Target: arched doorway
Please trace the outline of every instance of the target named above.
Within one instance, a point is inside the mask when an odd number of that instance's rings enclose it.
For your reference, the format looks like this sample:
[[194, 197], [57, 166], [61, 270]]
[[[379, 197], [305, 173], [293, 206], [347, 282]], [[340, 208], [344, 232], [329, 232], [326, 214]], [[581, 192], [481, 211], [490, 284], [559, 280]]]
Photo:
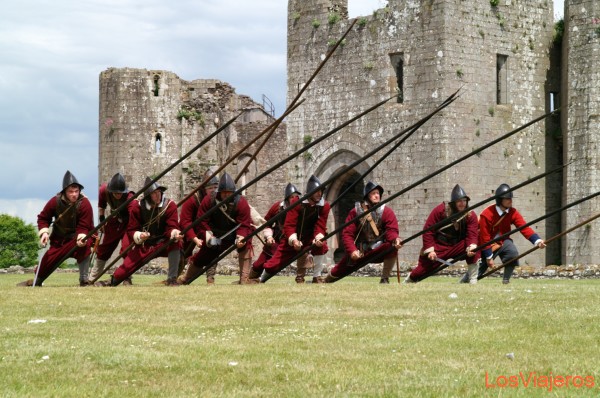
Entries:
[[[367, 160], [346, 171], [334, 181], [329, 186], [326, 192], [326, 200], [331, 204], [333, 204], [327, 224], [327, 228], [329, 232], [336, 230], [344, 224], [349, 211], [353, 208], [356, 202], [362, 200], [362, 194], [364, 187], [364, 178], [361, 177], [368, 169], [370, 165]], [[323, 181], [338, 173], [362, 157], [355, 153], [347, 150], [342, 150], [333, 154], [318, 167], [315, 174]], [[343, 256], [344, 252], [341, 239], [341, 230], [327, 242], [330, 249], [328, 256], [333, 261], [337, 262]]]

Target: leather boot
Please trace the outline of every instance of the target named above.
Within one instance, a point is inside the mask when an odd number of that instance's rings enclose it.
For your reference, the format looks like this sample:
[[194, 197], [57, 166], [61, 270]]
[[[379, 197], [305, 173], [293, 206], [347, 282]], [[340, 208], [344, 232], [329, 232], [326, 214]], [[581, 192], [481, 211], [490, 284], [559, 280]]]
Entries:
[[90, 283], [88, 283], [89, 279], [88, 280], [89, 270], [90, 256], [85, 257], [79, 264], [78, 262], [79, 274], [79, 281], [81, 287], [86, 286]]
[[395, 256], [391, 258], [385, 258], [383, 262], [383, 266], [381, 279], [380, 280], [380, 284], [389, 284], [389, 279], [392, 270], [396, 261], [396, 260]]
[[516, 266], [514, 265], [508, 265], [504, 267], [503, 278], [502, 284], [508, 284], [510, 283], [510, 279]]
[[248, 282], [251, 266], [252, 259], [250, 254], [250, 250], [247, 249], [239, 253], [239, 259], [238, 257], [240, 272], [240, 284], [248, 284]]
[[262, 271], [257, 271], [252, 267], [251, 266], [250, 271], [248, 278], [248, 281], [251, 283], [258, 283], [260, 282], [260, 278]]
[[115, 283], [113, 276], [112, 277], [111, 275], [110, 280], [100, 281], [98, 281], [94, 283], [94, 286], [99, 287], [105, 287], [116, 286]]
[[132, 281], [132, 277], [131, 276], [123, 280], [122, 285], [125, 286], [131, 286], [133, 285]]
[[[29, 280], [24, 281], [17, 284], [16, 286], [21, 287], [29, 287], [33, 286], [33, 279], [29, 279]], [[41, 283], [39, 282], [35, 285], [40, 286], [41, 286]]]
[[260, 278], [260, 283], [265, 283], [275, 275], [268, 273], [265, 269], [261, 275]]
[[215, 283], [215, 278], [217, 265], [215, 264], [207, 269], [206, 274], [206, 280], [208, 285], [214, 285]]
[[192, 263], [190, 263], [187, 268], [185, 272], [176, 279], [179, 285], [186, 285], [190, 284], [190, 283], [201, 275], [202, 268], [196, 266]]
[[298, 258], [297, 261], [297, 269], [295, 281], [299, 284], [305, 283], [304, 279], [306, 274], [306, 269], [307, 255], [303, 255], [303, 256]]
[[325, 278], [323, 282], [324, 283], [332, 283], [336, 282], [339, 278], [335, 277], [329, 272]]

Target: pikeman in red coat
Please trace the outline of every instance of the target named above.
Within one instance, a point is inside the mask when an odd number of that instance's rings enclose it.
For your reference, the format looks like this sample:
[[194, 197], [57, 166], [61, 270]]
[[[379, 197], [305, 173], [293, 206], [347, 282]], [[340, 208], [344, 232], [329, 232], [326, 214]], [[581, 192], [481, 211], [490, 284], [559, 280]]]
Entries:
[[[478, 239], [478, 219], [475, 211], [468, 211], [463, 215], [433, 230], [428, 230], [422, 236], [423, 244], [418, 261], [418, 265], [405, 279], [404, 283], [414, 283], [443, 264], [439, 260], [445, 261], [466, 253], [466, 262], [468, 266], [468, 276], [472, 284], [477, 283], [477, 263], [480, 258], [480, 253], [472, 251], [477, 247]], [[426, 221], [423, 229], [428, 229], [435, 224], [439, 223], [457, 213], [463, 211], [468, 207], [469, 197], [461, 186], [457, 184], [453, 189], [449, 203], [443, 202], [433, 209]]]
[[[286, 217], [282, 217], [276, 220], [267, 228], [263, 230], [264, 243], [262, 252], [255, 262], [253, 263], [249, 278], [253, 280], [258, 281], [266, 261], [273, 256], [277, 249], [283, 236], [283, 225]], [[292, 203], [296, 201], [301, 194], [294, 184], [288, 183], [284, 191], [284, 200], [273, 203], [264, 217], [266, 221], [269, 220], [288, 207]]]
[[[214, 172], [209, 169], [204, 173], [203, 181], [206, 181], [205, 185], [185, 201], [181, 207], [180, 216], [180, 223], [182, 230], [186, 230], [184, 244], [184, 250], [182, 258], [182, 263], [187, 262], [191, 256], [194, 248], [202, 246], [199, 236], [199, 225], [196, 225], [195, 228], [189, 228], [195, 220], [202, 201], [206, 196], [210, 196], [217, 188], [219, 181], [218, 176], [213, 176], [208, 182], [207, 180]], [[206, 271], [207, 284], [213, 285], [216, 272], [216, 264]]]
[[[89, 231], [93, 229], [93, 211], [90, 201], [80, 192], [84, 188], [71, 172], [67, 171], [63, 178], [62, 190], [49, 200], [39, 214], [37, 220], [41, 245], [45, 247], [50, 240], [50, 247], [43, 256], [36, 270], [35, 284], [39, 286], [61, 265], [57, 263], [75, 247], [77, 247], [70, 257], [75, 258], [79, 268], [79, 278], [80, 286], [86, 286], [88, 282], [89, 261], [91, 252], [91, 239], [83, 240]], [[18, 286], [31, 286], [35, 283], [31, 279], [18, 284]], [[50, 234], [51, 223], [53, 228]]]
[[342, 232], [342, 238], [345, 254], [338, 264], [333, 267], [325, 279], [325, 283], [331, 283], [352, 273], [369, 263], [378, 263], [383, 261], [383, 269], [380, 283], [389, 284], [389, 277], [397, 256], [397, 252], [402, 246], [402, 242], [399, 236], [398, 222], [393, 210], [385, 205], [380, 206], [374, 210], [369, 210], [380, 202], [384, 189], [379, 185], [369, 181], [365, 186], [363, 192], [363, 202], [356, 202], [355, 206], [349, 213], [346, 219], [346, 223], [367, 211], [369, 214], [346, 226]]
[[[511, 231], [511, 225], [519, 228], [527, 223], [522, 216], [512, 205], [513, 194], [508, 185], [503, 183], [495, 190], [496, 204], [489, 206], [480, 214], [479, 225], [479, 245], [487, 243], [495, 238]], [[488, 267], [494, 268], [494, 258], [499, 256], [503, 264], [519, 255], [518, 251], [511, 238], [506, 238], [491, 245], [484, 247], [481, 252], [482, 260], [479, 269], [479, 275], [483, 275], [486, 271]], [[528, 227], [521, 230], [520, 233], [533, 244], [541, 248], [545, 248], [546, 244], [532, 228]], [[515, 267], [519, 265], [518, 260], [504, 267], [502, 284], [508, 284]]]
[[229, 173], [224, 173], [221, 177], [216, 191], [204, 198], [197, 213], [196, 220], [217, 205], [218, 209], [199, 222], [197, 241], [200, 249], [192, 258], [185, 273], [178, 278], [178, 284], [189, 284], [199, 275], [203, 268], [214, 260], [224, 251], [233, 245], [237, 247], [240, 276], [239, 284], [247, 284], [251, 266], [252, 248], [252, 239], [245, 239], [253, 230], [249, 204], [243, 196], [238, 194], [231, 200], [224, 204], [220, 203], [231, 196], [236, 190], [235, 183]]
[[[160, 186], [149, 177], [147, 177], [144, 185], [152, 184], [146, 190], [142, 199], [133, 201], [131, 206], [127, 232], [129, 239], [133, 241], [135, 245], [126, 256], [121, 266], [117, 268], [109, 281], [102, 281], [95, 283], [100, 286], [116, 286], [128, 278], [149, 261], [150, 256], [168, 257], [168, 274], [167, 285], [175, 285], [179, 266], [182, 235], [179, 229], [177, 206], [174, 201], [165, 197], [164, 192], [167, 188]], [[161, 248], [161, 252], [157, 256], [155, 252]], [[167, 245], [165, 250], [162, 245]]]
[[[102, 228], [101, 241], [97, 247], [96, 252], [96, 262], [90, 272], [89, 280], [94, 280], [104, 269], [105, 265], [121, 241], [121, 252], [131, 244], [129, 238], [126, 233], [129, 219], [129, 209], [134, 201], [131, 201], [128, 206], [120, 210], [119, 213], [111, 217]], [[124, 203], [130, 200], [134, 196], [134, 192], [128, 190], [124, 176], [120, 173], [116, 173], [109, 182], [101, 185], [99, 189], [98, 204], [98, 213], [100, 222], [105, 221], [107, 208], [112, 212], [116, 210]], [[125, 284], [131, 284], [131, 277], [122, 282]]]
[[[325, 265], [325, 255], [328, 250], [326, 242], [322, 240], [326, 233], [326, 224], [330, 209], [329, 203], [324, 200], [323, 195], [324, 188], [318, 178], [313, 175], [309, 179], [306, 188], [307, 193], [317, 190], [307, 199], [287, 212], [283, 228], [283, 235], [275, 253], [262, 267], [253, 268], [254, 275], [260, 274], [264, 269], [260, 281], [264, 283], [283, 268], [297, 253], [305, 248], [314, 244], [316, 246], [311, 250], [314, 260], [315, 268], [319, 269], [319, 275]], [[306, 253], [297, 259], [297, 270], [296, 283], [304, 283], [308, 253]]]

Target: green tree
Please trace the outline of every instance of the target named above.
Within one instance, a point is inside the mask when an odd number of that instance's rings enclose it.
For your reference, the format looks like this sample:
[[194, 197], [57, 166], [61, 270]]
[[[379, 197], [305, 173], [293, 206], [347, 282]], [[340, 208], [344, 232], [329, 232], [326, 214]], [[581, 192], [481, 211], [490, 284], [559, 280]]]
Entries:
[[26, 267], [36, 265], [38, 256], [38, 239], [36, 229], [32, 224], [26, 224], [22, 219], [5, 214], [0, 214], [0, 268], [7, 268], [13, 265], [20, 265]]

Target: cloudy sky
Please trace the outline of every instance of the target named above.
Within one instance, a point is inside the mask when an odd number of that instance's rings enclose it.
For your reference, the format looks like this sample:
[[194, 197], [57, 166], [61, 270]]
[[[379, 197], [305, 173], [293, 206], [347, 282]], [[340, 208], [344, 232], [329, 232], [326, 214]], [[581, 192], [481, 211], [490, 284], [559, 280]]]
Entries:
[[[87, 0], [83, 1], [55, 0], [51, 1], [19, 0], [3, 7], [0, 19], [0, 132], [2, 139], [0, 145], [0, 212], [20, 217], [29, 223], [35, 224], [37, 215], [47, 200], [62, 188], [62, 179], [66, 170], [70, 170], [85, 188], [84, 192], [96, 207], [97, 200], [98, 140], [98, 74], [110, 67], [127, 67], [168, 70], [187, 80], [214, 78], [231, 84], [239, 94], [249, 95], [260, 103], [263, 93], [274, 103], [278, 116], [285, 108], [287, 0], [177, 0]], [[385, 4], [386, 0], [349, 0], [349, 16], [368, 15]], [[556, 16], [562, 15], [563, 0], [554, 0]]]

